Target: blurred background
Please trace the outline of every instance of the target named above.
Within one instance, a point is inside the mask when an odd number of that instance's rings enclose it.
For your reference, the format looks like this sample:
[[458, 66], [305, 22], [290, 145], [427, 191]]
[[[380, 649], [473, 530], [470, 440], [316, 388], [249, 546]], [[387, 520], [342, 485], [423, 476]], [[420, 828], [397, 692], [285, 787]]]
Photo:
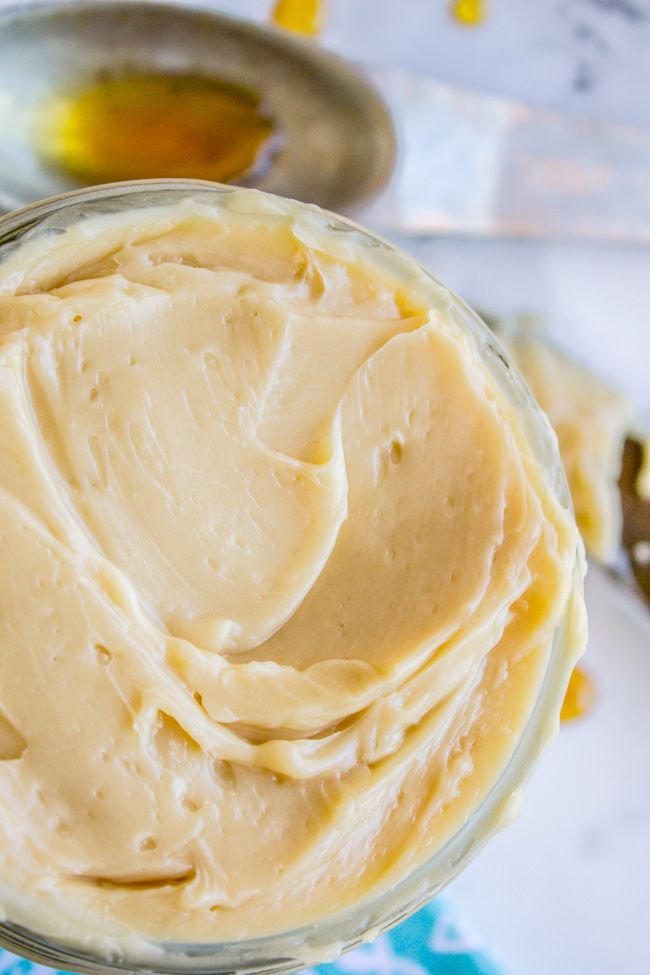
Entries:
[[[605, 975], [648, 972], [650, 895], [650, 622], [647, 603], [650, 556], [650, 473], [647, 442], [650, 420], [650, 0], [279, 0], [203, 0], [197, 5], [292, 32], [297, 43], [344, 57], [386, 100], [396, 141], [396, 164], [391, 176], [391, 137], [373, 143], [372, 116], [345, 112], [345, 140], [359, 167], [375, 168], [372, 198], [343, 200], [345, 210], [406, 250], [484, 315], [509, 347], [558, 431], [579, 519], [591, 558], [587, 584], [590, 637], [584, 664], [573, 683], [562, 729], [527, 791], [525, 807], [514, 825], [494, 840], [443, 896], [451, 913], [437, 916], [426, 960], [422, 959], [417, 932], [352, 955], [339, 963], [339, 971], [404, 975], [505, 972], [515, 975]], [[67, 143], [55, 141], [72, 117], [71, 102], [48, 102], [48, 124], [32, 139], [36, 115], [26, 124], [17, 76], [31, 62], [23, 52], [31, 27], [11, 36], [0, 28], [0, 189], [7, 208], [30, 199], [28, 186], [15, 179], [29, 133], [45, 174], [67, 171], [68, 184], [92, 182], [93, 167], [73, 169]], [[246, 105], [229, 106], [232, 137], [244, 119], [253, 138], [231, 166], [236, 180], [262, 185], [287, 148], [263, 104], [239, 92]], [[313, 170], [326, 169], [328, 150], [316, 111], [304, 133]], [[59, 96], [52, 86], [57, 69], [29, 90], [34, 103]], [[294, 99], [308, 102], [313, 93], [296, 68]], [[118, 92], [120, 119], [140, 93], [128, 87]], [[172, 161], [172, 171], [152, 175], [202, 175]], [[213, 72], [227, 78], [216, 46]], [[93, 69], [93, 49], [86, 48], [86, 70]], [[12, 970], [8, 957], [0, 960], [0, 973]], [[47, 57], [57, 67], [57, 53], [49, 46]], [[20, 5], [0, 0], [0, 11]], [[103, 103], [89, 99], [85, 111]], [[473, 953], [480, 942], [487, 955]], [[256, 76], [264, 78], [263, 57]]]

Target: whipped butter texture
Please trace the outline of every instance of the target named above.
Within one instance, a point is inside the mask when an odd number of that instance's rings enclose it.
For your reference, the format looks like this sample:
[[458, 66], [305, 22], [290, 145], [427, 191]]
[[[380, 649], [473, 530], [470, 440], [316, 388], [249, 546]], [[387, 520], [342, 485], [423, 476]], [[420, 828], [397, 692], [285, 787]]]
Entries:
[[597, 376], [564, 355], [546, 340], [525, 330], [506, 338], [506, 345], [515, 363], [530, 386], [534, 396], [547, 415], [558, 437], [560, 451], [572, 498], [576, 520], [589, 554], [597, 560], [605, 563], [614, 561], [620, 546], [622, 523], [621, 505], [618, 487], [625, 437], [634, 424], [635, 412], [629, 399], [623, 394], [609, 386]]
[[6, 252], [0, 272], [0, 903], [8, 918], [60, 939], [109, 951], [137, 936], [144, 942], [238, 940], [292, 929], [338, 912], [397, 883], [452, 838], [491, 789], [512, 754], [540, 691], [556, 626], [568, 614], [572, 634], [564, 649], [567, 673], [582, 644], [581, 546], [573, 519], [554, 496], [506, 396], [456, 317], [457, 302], [406, 258], [367, 244], [317, 211], [239, 190], [219, 203], [192, 201], [83, 218], [61, 233], [37, 233]]

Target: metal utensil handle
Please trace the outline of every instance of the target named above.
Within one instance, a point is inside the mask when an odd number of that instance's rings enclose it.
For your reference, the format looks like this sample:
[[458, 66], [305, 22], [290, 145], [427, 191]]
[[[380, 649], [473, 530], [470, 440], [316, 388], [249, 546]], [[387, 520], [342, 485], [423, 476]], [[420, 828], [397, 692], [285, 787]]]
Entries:
[[434, 233], [485, 235], [553, 236], [640, 242], [650, 242], [650, 131], [564, 115], [446, 86], [427, 78], [392, 69], [368, 72], [391, 108], [398, 129], [399, 151], [398, 167], [386, 191], [363, 213], [365, 219], [386, 230], [423, 235]]

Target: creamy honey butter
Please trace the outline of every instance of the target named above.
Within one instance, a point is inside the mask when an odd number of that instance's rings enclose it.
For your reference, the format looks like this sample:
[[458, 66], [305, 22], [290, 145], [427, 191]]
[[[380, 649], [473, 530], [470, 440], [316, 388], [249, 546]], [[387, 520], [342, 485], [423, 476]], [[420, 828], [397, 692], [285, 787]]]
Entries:
[[[561, 504], [528, 435], [525, 422], [458, 313], [459, 302], [411, 261], [319, 211], [244, 190], [70, 219], [14, 244], [0, 265], [0, 904], [10, 920], [60, 940], [106, 951], [138, 943], [243, 941], [321, 921], [389, 890], [445, 847], [493, 791], [523, 735], [553, 656], [566, 676], [583, 642], [581, 545], [572, 516]], [[550, 730], [557, 719], [563, 686], [543, 719]]]
[[620, 548], [622, 521], [621, 504], [618, 486], [625, 436], [634, 425], [635, 413], [631, 402], [625, 395], [609, 386], [597, 376], [565, 356], [544, 339], [524, 330], [506, 339], [507, 348], [557, 433], [561, 455], [572, 497], [577, 522], [589, 554], [599, 561], [612, 562]]

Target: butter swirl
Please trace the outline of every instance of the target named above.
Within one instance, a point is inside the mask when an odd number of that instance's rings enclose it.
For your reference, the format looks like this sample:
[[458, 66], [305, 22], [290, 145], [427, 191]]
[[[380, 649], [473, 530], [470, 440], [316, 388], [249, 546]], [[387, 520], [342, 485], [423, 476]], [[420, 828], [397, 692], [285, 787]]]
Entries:
[[117, 945], [133, 930], [150, 939], [229, 941], [292, 928], [338, 911], [393, 884], [445, 844], [493, 786], [518, 741], [540, 690], [555, 630], [572, 604], [578, 648], [582, 605], [573, 570], [581, 548], [573, 521], [549, 487], [512, 408], [454, 314], [454, 299], [409, 262], [362, 245], [355, 233], [332, 229], [319, 213], [241, 190], [219, 205], [192, 201], [83, 219], [61, 233], [27, 239], [5, 257], [0, 274], [0, 903], [21, 923], [85, 944]]

